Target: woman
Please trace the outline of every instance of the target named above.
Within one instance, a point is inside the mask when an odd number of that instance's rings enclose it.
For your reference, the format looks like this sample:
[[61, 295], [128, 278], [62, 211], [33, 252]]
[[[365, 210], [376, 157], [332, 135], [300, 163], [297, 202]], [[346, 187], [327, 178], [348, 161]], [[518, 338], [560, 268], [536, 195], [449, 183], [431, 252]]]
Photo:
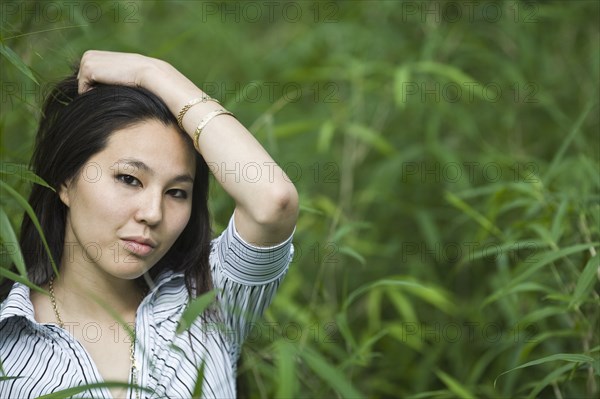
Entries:
[[[23, 219], [21, 242], [30, 280], [50, 292], [49, 296], [17, 283], [0, 288], [0, 357], [4, 378], [0, 378], [0, 397], [33, 397], [73, 387], [107, 381], [122, 381], [145, 389], [118, 386], [90, 389], [81, 394], [90, 397], [192, 397], [199, 374], [203, 379], [202, 392], [207, 397], [235, 397], [235, 366], [249, 325], [271, 301], [293, 255], [292, 238], [298, 212], [298, 199], [295, 187], [251, 134], [227, 111], [166, 62], [135, 54], [88, 50], [81, 59], [78, 74], [58, 85], [44, 106], [32, 164], [35, 171], [57, 191], [35, 185], [29, 199], [41, 223], [60, 274], [54, 274], [50, 259], [29, 217]], [[212, 242], [207, 201], [209, 170], [235, 202], [235, 210], [226, 230]], [[213, 288], [217, 290], [216, 306], [197, 319], [185, 334], [177, 333], [178, 322], [189, 301]], [[239, 174], [246, 164], [257, 170], [256, 178], [245, 179]], [[132, 341], [117, 322], [123, 321], [134, 327], [136, 341]]]

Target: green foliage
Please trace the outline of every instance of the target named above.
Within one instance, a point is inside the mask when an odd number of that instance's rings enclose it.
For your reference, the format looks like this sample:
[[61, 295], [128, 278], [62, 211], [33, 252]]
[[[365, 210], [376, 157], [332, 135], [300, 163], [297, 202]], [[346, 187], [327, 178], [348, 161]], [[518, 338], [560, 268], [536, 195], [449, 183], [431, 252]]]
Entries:
[[[454, 2], [462, 13], [459, 19], [446, 2], [290, 2], [302, 11], [302, 18], [292, 18], [273, 2], [271, 15], [262, 2], [251, 2], [263, 12], [257, 20], [244, 3], [229, 2], [230, 15], [218, 10], [220, 2], [111, 2], [100, 3], [101, 16], [93, 21], [80, 7], [55, 19], [19, 11], [18, 2], [4, 2], [1, 53], [2, 100], [0, 156], [2, 245], [15, 241], [32, 176], [9, 166], [26, 164], [31, 154], [37, 116], [47, 84], [69, 73], [69, 65], [89, 48], [139, 52], [166, 59], [225, 105], [251, 130], [295, 182], [301, 197], [301, 212], [295, 237], [296, 255], [283, 285], [264, 319], [250, 334], [239, 369], [241, 397], [353, 397], [468, 398], [597, 397], [599, 391], [600, 243], [599, 5], [597, 1], [558, 2], [477, 2], [470, 11], [466, 3]], [[216, 231], [224, 227], [234, 205], [214, 183], [211, 202]], [[0, 276], [20, 281], [23, 277], [20, 255], [3, 250]], [[5, 268], [14, 261], [20, 275]]]
[[177, 328], [177, 333], [180, 334], [185, 331], [189, 329], [192, 325], [195, 319], [201, 315], [215, 299], [216, 295], [216, 291], [210, 291], [192, 300], [182, 315]]

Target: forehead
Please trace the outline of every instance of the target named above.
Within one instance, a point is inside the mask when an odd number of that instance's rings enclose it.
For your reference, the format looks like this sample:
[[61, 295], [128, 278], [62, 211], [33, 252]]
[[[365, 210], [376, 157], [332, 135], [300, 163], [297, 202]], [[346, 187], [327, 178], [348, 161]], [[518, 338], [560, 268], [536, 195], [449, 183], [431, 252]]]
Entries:
[[117, 131], [110, 135], [106, 147], [94, 157], [100, 158], [104, 163], [115, 163], [119, 160], [126, 159], [133, 159], [141, 161], [158, 174], [167, 175], [176, 175], [187, 173], [193, 177], [195, 172], [195, 156], [193, 147], [184, 139], [179, 131], [173, 126], [166, 126], [158, 120], [147, 120]]

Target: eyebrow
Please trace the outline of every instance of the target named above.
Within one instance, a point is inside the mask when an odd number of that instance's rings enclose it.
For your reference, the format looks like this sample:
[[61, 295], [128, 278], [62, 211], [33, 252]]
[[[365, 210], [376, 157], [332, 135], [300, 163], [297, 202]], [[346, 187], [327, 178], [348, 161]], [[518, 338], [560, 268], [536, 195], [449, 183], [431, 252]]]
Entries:
[[[155, 171], [149, 166], [141, 160], [130, 158], [123, 158], [116, 161], [117, 164], [124, 164], [132, 167], [136, 169], [139, 169], [151, 175], [155, 175]], [[193, 184], [194, 180], [190, 174], [180, 174], [171, 179], [170, 182], [190, 183]]]

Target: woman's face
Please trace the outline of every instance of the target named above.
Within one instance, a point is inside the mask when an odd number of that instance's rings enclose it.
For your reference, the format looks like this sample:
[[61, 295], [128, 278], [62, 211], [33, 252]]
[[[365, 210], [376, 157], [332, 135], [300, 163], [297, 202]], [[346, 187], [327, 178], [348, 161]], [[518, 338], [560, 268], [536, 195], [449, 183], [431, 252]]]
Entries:
[[85, 267], [98, 268], [115, 277], [126, 279], [137, 278], [157, 263], [172, 246], [187, 224], [191, 213], [193, 180], [195, 176], [195, 159], [193, 151], [174, 126], [166, 126], [155, 120], [148, 120], [115, 132], [110, 136], [107, 146], [88, 160], [74, 183], [70, 182], [61, 187], [60, 198], [69, 209], [67, 217], [63, 262], [80, 264]]

